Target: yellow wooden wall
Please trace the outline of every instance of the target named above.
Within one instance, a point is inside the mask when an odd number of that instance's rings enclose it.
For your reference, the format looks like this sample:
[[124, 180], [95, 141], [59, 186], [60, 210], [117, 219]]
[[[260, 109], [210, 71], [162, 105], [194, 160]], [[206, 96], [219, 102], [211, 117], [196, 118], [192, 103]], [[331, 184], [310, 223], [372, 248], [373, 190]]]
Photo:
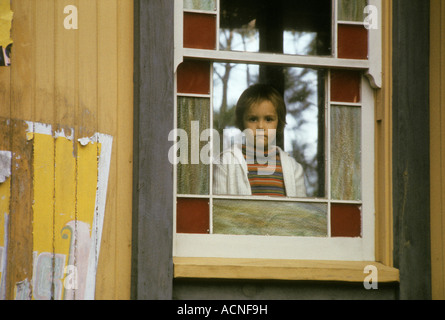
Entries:
[[[31, 282], [36, 257], [32, 255], [39, 241], [40, 233], [44, 238], [53, 233], [49, 246], [57, 247], [57, 213], [64, 211], [55, 207], [66, 205], [72, 195], [75, 203], [74, 213], [76, 221], [80, 221], [82, 202], [78, 192], [95, 193], [95, 183], [81, 182], [83, 154], [93, 148], [91, 159], [87, 161], [83, 177], [92, 181], [97, 178], [97, 158], [101, 153], [100, 143], [83, 146], [77, 139], [93, 136], [98, 133], [112, 137], [112, 145], [104, 220], [95, 286], [97, 299], [130, 299], [132, 190], [133, 78], [133, 0], [11, 0], [11, 8], [13, 12], [12, 35], [13, 43], [11, 67], [0, 67], [0, 123], [3, 129], [0, 133], [0, 150], [13, 150], [11, 178], [0, 186], [0, 193], [9, 190], [8, 199], [0, 203], [0, 211], [8, 210], [8, 250], [6, 276], [6, 299], [16, 298], [18, 283], [26, 279]], [[76, 5], [78, 16], [78, 29], [65, 29], [64, 20], [67, 16], [63, 9], [69, 5]], [[31, 134], [29, 130], [29, 125], [49, 128], [50, 135]], [[56, 138], [55, 134], [63, 130], [66, 136], [73, 134], [72, 139]], [[69, 179], [71, 172], [75, 187], [65, 184], [64, 179]], [[52, 225], [53, 231], [45, 228]], [[64, 192], [57, 192], [60, 187]]]
[[445, 299], [445, 185], [444, 187], [445, 179], [445, 2], [441, 0], [431, 0], [430, 41], [431, 39], [430, 54], [430, 127], [431, 143], [430, 147], [431, 175], [431, 242], [432, 276], [432, 295], [433, 299]]

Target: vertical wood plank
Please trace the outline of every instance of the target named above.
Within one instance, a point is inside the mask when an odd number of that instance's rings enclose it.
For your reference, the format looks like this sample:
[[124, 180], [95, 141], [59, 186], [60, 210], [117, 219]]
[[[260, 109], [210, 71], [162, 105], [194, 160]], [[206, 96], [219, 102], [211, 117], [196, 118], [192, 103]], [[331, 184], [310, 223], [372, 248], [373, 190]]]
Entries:
[[[441, 172], [441, 203], [441, 210], [440, 210], [442, 222], [441, 240], [442, 250], [442, 260], [441, 266], [443, 275], [442, 284], [442, 295], [438, 297], [445, 300], [445, 203], [443, 202], [445, 198], [445, 190], [443, 183], [445, 180], [445, 110], [445, 79], [444, 81], [445, 73], [445, 4], [441, 0], [440, 12], [441, 18], [439, 26], [441, 31], [440, 32], [440, 40], [438, 40], [441, 46], [440, 51], [441, 56], [440, 65], [441, 79], [440, 86], [440, 102], [441, 134], [441, 144], [440, 148], [441, 152], [440, 158], [442, 171]], [[435, 294], [434, 297], [436, 299], [438, 298]], [[434, 66], [434, 62], [430, 65]]]
[[[118, 45], [117, 40], [117, 0], [97, 0], [98, 6], [98, 107], [98, 131], [116, 137], [117, 133], [117, 103], [118, 81], [117, 67], [118, 63], [117, 56]], [[105, 216], [100, 253], [100, 262], [101, 268], [106, 268], [107, 272], [98, 272], [98, 276], [96, 280], [96, 290], [101, 293], [98, 299], [115, 299], [117, 290], [115, 282], [118, 275], [115, 258], [117, 226], [116, 225], [116, 217], [117, 179], [116, 181], [117, 171], [117, 150], [113, 147], [111, 157], [111, 165], [110, 169]]]
[[[8, 250], [6, 294], [6, 299], [30, 299], [32, 295], [31, 287], [33, 262], [32, 252], [33, 248], [32, 229], [32, 185], [33, 181], [32, 172], [32, 141], [27, 141], [26, 136], [28, 126], [25, 122], [18, 120], [11, 120], [11, 136], [12, 166]], [[34, 0], [18, 0], [11, 3], [11, 8], [14, 13], [14, 21], [12, 25], [12, 38], [14, 42], [11, 64], [11, 119], [18, 119], [31, 120], [33, 116], [35, 83], [35, 69], [29, 66], [34, 64], [34, 50], [35, 42], [34, 33], [35, 23], [34, 19], [35, 11]]]
[[70, 128], [75, 128], [77, 124], [76, 122], [77, 77], [76, 79], [77, 71], [77, 31], [70, 29], [68, 30], [64, 28], [64, 19], [66, 16], [64, 13], [64, 7], [68, 5], [77, 5], [77, 0], [58, 0], [54, 2], [55, 8], [54, 12], [55, 34], [54, 75], [55, 79], [54, 96], [54, 100], [56, 108], [55, 122], [61, 127]]
[[429, 57], [422, 48], [429, 47], [429, 1], [413, 0], [408, 7], [402, 0], [394, 0], [393, 15], [394, 30], [393, 49], [393, 165], [394, 258], [394, 264], [400, 271], [400, 299], [431, 299], [430, 210], [430, 180], [429, 115]]
[[54, 20], [55, 0], [42, 0], [35, 3], [36, 7], [35, 20], [35, 58], [36, 64], [28, 66], [35, 69], [35, 117], [31, 120], [42, 123], [54, 124], [56, 108], [54, 101], [54, 63], [55, 39], [55, 29]]
[[11, 61], [11, 117], [15, 119], [31, 120], [33, 117], [34, 102], [35, 82], [35, 69], [29, 66], [34, 66], [34, 56], [35, 36], [34, 32], [35, 24], [34, 20], [35, 8], [33, 0], [19, 0], [11, 2], [11, 8], [14, 13], [12, 28], [12, 37], [14, 41], [13, 50]]
[[33, 169], [33, 191], [32, 216], [33, 223], [32, 227], [33, 249], [34, 256], [33, 265], [33, 298], [38, 299], [51, 300], [54, 296], [52, 279], [47, 274], [54, 275], [54, 254], [53, 250], [54, 228], [54, 144], [51, 126], [34, 125], [32, 169]]
[[[54, 253], [54, 238], [56, 230], [54, 228], [54, 140], [52, 135], [53, 131], [51, 127], [44, 128], [45, 134], [35, 132], [34, 139], [34, 157], [33, 168], [34, 172], [33, 201], [33, 250], [34, 256], [33, 299], [55, 299], [60, 294], [61, 284], [56, 278], [58, 273], [62, 272], [58, 262], [56, 267], [56, 261]], [[34, 87], [35, 85], [34, 99], [33, 120], [37, 126], [43, 128], [44, 124], [54, 125], [56, 108], [54, 102], [54, 52], [55, 46], [54, 27], [54, 20], [55, 0], [45, 0], [33, 3], [35, 10], [34, 36], [35, 42], [33, 54], [33, 62], [28, 67], [35, 70]], [[47, 277], [44, 273], [51, 273], [51, 277]]]
[[392, 195], [392, 122], [392, 53], [392, 0], [387, 0], [382, 5], [382, 49], [383, 54], [382, 63], [383, 70], [382, 83], [382, 89], [377, 92], [376, 99], [376, 149], [376, 160], [379, 170], [376, 170], [376, 236], [376, 255], [376, 261], [379, 261], [388, 266], [393, 266], [393, 246]]
[[95, 206], [97, 182], [97, 143], [90, 142], [86, 145], [78, 146], [77, 153], [77, 178], [76, 183], [77, 187], [76, 194], [76, 244], [75, 259], [78, 277], [78, 290], [75, 295], [75, 299], [82, 300], [86, 298], [85, 293], [87, 286], [87, 278], [89, 265], [90, 253], [94, 244], [92, 243], [93, 235], [96, 231], [93, 227], [93, 222], [95, 215]]
[[10, 109], [10, 105], [11, 93], [10, 95], [11, 87], [11, 68], [9, 67], [0, 67], [0, 118], [5, 118], [9, 119], [11, 110]]
[[431, 270], [432, 298], [443, 300], [445, 296], [445, 221], [444, 217], [445, 209], [443, 199], [445, 199], [445, 188], [443, 188], [443, 182], [445, 179], [445, 147], [444, 143], [445, 133], [445, 114], [444, 110], [445, 104], [445, 82], [442, 80], [445, 75], [445, 32], [443, 31], [445, 26], [445, 6], [441, 0], [432, 0], [430, 10], [430, 108], [430, 133], [431, 137], [430, 150], [431, 159], [430, 163], [431, 195]]
[[33, 249], [32, 228], [33, 224], [32, 203], [33, 196], [32, 191], [33, 174], [32, 169], [32, 140], [28, 141], [27, 136], [28, 124], [20, 120], [11, 120], [11, 134], [12, 138], [11, 145], [12, 154], [11, 173], [11, 191], [7, 261], [7, 270], [6, 299], [11, 300], [16, 299], [31, 299], [32, 294], [31, 289], [31, 284], [33, 273]]
[[77, 114], [77, 120], [79, 124], [78, 133], [78, 137], [90, 137], [97, 132], [97, 123], [98, 83], [98, 72], [97, 68], [98, 54], [97, 48], [98, 44], [97, 23], [97, 0], [78, 0], [79, 28], [76, 32], [78, 36], [77, 50], [78, 54], [78, 98], [79, 102]]
[[[4, 300], [6, 297], [6, 288], [7, 256], [9, 233], [10, 202], [11, 192], [11, 175], [2, 183], [0, 183], [0, 252], [0, 300]], [[11, 151], [10, 143], [11, 133], [10, 119], [0, 117], [0, 151]]]
[[[54, 210], [54, 250], [55, 254], [59, 254], [65, 256], [64, 270], [68, 270], [69, 266], [74, 264], [74, 232], [73, 227], [76, 222], [76, 161], [73, 155], [74, 149], [72, 138], [68, 139], [63, 132], [58, 132], [55, 141], [55, 171]], [[70, 300], [74, 299], [74, 293], [73, 287], [68, 287], [64, 286], [60, 290], [55, 292], [55, 298], [66, 300]], [[66, 274], [59, 279], [54, 280], [64, 283], [66, 279]]]
[[116, 293], [115, 299], [130, 299], [131, 259], [131, 248], [132, 210], [132, 184], [133, 132], [133, 20], [134, 13], [133, 10], [133, 1], [118, 1], [118, 22], [117, 32], [118, 40], [118, 54], [117, 58], [118, 64], [118, 86], [117, 133], [114, 145], [116, 149], [117, 159], [116, 179], [115, 180], [117, 198], [116, 211], [117, 218], [116, 223], [116, 258], [115, 256], [117, 274], [116, 281], [116, 288], [120, 288]]
[[[77, 59], [78, 32], [74, 29], [65, 29], [64, 20], [67, 16], [64, 12], [65, 5], [78, 5], [77, 0], [55, 0], [53, 4], [54, 8], [54, 37], [55, 41], [54, 54], [54, 94], [53, 99], [55, 107], [54, 115], [55, 131], [61, 136], [57, 139], [55, 152], [56, 160], [56, 168], [55, 196], [55, 215], [54, 219], [55, 237], [55, 253], [60, 254], [66, 254], [65, 267], [77, 268], [76, 251], [78, 228], [76, 213], [71, 201], [76, 201], [76, 193], [77, 189], [76, 180], [72, 174], [77, 172], [77, 168], [73, 167], [73, 160], [67, 157], [76, 157], [77, 152], [76, 143], [71, 143], [72, 151], [68, 141], [63, 141], [67, 136], [71, 139], [77, 139], [77, 92], [78, 88]], [[75, 291], [65, 287], [61, 295], [65, 299], [75, 299]], [[62, 166], [61, 161], [66, 161]], [[61, 202], [67, 200], [66, 204]], [[61, 177], [64, 173], [67, 176]]]
[[173, 265], [172, 259], [173, 219], [174, 204], [173, 197], [173, 167], [165, 157], [171, 145], [167, 143], [158, 143], [156, 152], [153, 148], [153, 141], [161, 142], [165, 140], [174, 125], [174, 72], [173, 68], [174, 48], [174, 1], [144, 1], [137, 1], [137, 10], [135, 40], [136, 45], [135, 60], [136, 85], [135, 92], [135, 111], [138, 115], [134, 137], [136, 149], [135, 160], [135, 187], [135, 222], [136, 237], [134, 262], [136, 263], [133, 297], [139, 299], [172, 299]]

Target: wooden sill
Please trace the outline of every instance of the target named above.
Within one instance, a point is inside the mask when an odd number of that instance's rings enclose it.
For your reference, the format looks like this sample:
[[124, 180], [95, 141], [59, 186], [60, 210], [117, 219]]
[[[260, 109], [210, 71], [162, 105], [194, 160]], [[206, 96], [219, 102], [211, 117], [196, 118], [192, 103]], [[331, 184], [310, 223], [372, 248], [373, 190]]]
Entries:
[[364, 268], [369, 265], [375, 266], [378, 271], [378, 282], [399, 282], [399, 270], [395, 268], [387, 266], [377, 262], [349, 261], [322, 261], [288, 260], [250, 259], [208, 258], [197, 258], [173, 257], [174, 269], [174, 278], [179, 279], [191, 278], [200, 279], [228, 279], [285, 280], [339, 281], [352, 282], [363, 282], [369, 273], [364, 273]]

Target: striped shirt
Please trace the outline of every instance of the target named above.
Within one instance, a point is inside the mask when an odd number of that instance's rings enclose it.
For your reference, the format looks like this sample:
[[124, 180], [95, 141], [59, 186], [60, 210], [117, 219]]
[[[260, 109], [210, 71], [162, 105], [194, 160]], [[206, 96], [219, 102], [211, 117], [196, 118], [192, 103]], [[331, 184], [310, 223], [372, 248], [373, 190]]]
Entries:
[[257, 155], [254, 150], [252, 150], [243, 145], [242, 147], [242, 151], [247, 163], [248, 171], [248, 177], [251, 188], [252, 195], [271, 196], [280, 196], [282, 197], [286, 196], [283, 174], [279, 153], [277, 149], [267, 152], [266, 150], [263, 155]]

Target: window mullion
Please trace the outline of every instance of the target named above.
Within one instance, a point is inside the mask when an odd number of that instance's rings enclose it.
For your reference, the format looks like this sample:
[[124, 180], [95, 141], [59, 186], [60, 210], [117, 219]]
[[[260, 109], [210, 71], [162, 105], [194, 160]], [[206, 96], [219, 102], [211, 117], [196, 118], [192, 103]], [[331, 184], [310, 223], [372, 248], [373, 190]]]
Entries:
[[331, 176], [331, 122], [330, 118], [331, 102], [331, 94], [330, 90], [331, 72], [329, 69], [327, 73], [328, 74], [326, 82], [326, 110], [325, 114], [326, 128], [326, 178], [325, 177], [326, 182], [326, 186], [327, 210], [327, 236], [331, 238]]

